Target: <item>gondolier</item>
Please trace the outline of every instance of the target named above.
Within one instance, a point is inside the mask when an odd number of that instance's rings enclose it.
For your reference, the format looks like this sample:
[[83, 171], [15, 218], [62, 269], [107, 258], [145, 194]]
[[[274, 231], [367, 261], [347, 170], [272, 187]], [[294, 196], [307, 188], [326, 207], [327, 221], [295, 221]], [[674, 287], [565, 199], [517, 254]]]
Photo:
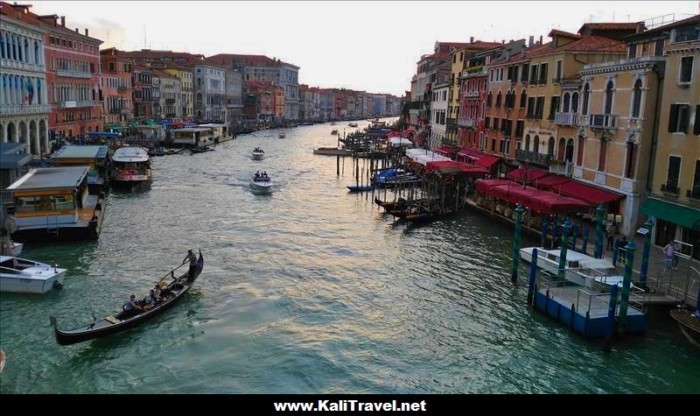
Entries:
[[188, 282], [190, 282], [193, 280], [196, 268], [197, 268], [197, 257], [192, 249], [188, 249], [188, 253], [184, 259], [183, 260], [182, 264], [185, 264], [188, 259], [190, 263], [189, 267]]

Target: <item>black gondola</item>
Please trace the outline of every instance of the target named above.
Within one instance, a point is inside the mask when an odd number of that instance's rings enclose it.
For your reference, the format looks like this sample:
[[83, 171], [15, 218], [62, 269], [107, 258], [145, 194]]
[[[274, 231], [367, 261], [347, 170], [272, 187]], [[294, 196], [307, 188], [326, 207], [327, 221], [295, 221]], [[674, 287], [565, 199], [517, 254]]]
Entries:
[[171, 271], [168, 275], [173, 279], [163, 291], [167, 294], [160, 297], [151, 309], [129, 316], [123, 311], [99, 320], [95, 320], [90, 324], [71, 330], [64, 331], [57, 328], [56, 318], [51, 317], [51, 323], [54, 327], [55, 336], [57, 341], [60, 345], [68, 345], [103, 337], [120, 332], [138, 325], [152, 318], [175, 304], [192, 286], [203, 269], [204, 260], [200, 249], [198, 259], [193, 278], [189, 281], [189, 270], [186, 270], [183, 274], [176, 278], [174, 273], [177, 268]]

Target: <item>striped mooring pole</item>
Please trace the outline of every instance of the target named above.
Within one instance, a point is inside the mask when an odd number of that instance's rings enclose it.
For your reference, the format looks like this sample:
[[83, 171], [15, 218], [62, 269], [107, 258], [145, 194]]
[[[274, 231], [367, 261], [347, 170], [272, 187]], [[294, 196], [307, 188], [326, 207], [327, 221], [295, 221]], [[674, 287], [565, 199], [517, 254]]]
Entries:
[[567, 219], [562, 226], [562, 240], [560, 248], [560, 256], [558, 270], [558, 276], [561, 280], [564, 278], [566, 266], [566, 259], [569, 241], [569, 237], [571, 228], [571, 223]]
[[634, 254], [636, 249], [634, 242], [630, 241], [626, 247], [626, 258], [623, 284], [621, 294], [619, 316], [619, 322], [618, 329], [620, 333], [624, 334], [626, 322], [632, 276], [632, 270], [634, 258]]
[[642, 256], [642, 260], [640, 272], [640, 287], [646, 289], [646, 285], [648, 274], [649, 257], [650, 253], [651, 243], [651, 232], [654, 224], [650, 217], [649, 217], [643, 226], [647, 231], [644, 235], [644, 244]]
[[604, 240], [603, 242], [604, 237], [603, 232], [603, 217], [605, 209], [601, 203], [596, 209], [596, 232], [595, 247], [594, 258], [602, 258]]
[[515, 233], [513, 243], [511, 278], [512, 283], [516, 284], [517, 280], [519, 261], [519, 253], [521, 245], [522, 237], [522, 220], [524, 209], [518, 204], [515, 210], [516, 215], [515, 222]]

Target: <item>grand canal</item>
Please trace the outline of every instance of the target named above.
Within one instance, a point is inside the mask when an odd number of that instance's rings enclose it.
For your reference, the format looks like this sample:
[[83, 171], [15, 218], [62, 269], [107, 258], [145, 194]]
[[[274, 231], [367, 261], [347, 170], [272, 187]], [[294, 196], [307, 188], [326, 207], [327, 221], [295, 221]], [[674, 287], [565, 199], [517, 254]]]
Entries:
[[[103, 233], [98, 241], [60, 245], [27, 245], [22, 257], [55, 262], [69, 269], [63, 290], [40, 296], [0, 295], [0, 345], [9, 357], [0, 379], [0, 393], [648, 393], [700, 393], [700, 358], [673, 324], [657, 317], [644, 338], [630, 338], [615, 345], [612, 352], [603, 352], [601, 343], [585, 341], [525, 306], [525, 288], [510, 285], [511, 229], [472, 212], [416, 229], [397, 223], [379, 211], [369, 195], [349, 194], [344, 186], [354, 181], [348, 158], [340, 178], [336, 177], [336, 158], [312, 155], [312, 147], [335, 145], [332, 127], [328, 124], [287, 129], [286, 139], [279, 139], [275, 129], [237, 137], [208, 153], [154, 158], [154, 182], [150, 190], [141, 193], [109, 195]], [[202, 249], [206, 265], [193, 290], [174, 308], [134, 330], [104, 339], [63, 347], [56, 344], [48, 319], [55, 315], [61, 328], [71, 328], [90, 321], [92, 312], [99, 316], [114, 312], [132, 292], [143, 297], [154, 282], [182, 261], [188, 248]], [[256, 195], [249, 190], [250, 176], [257, 170], [266, 170], [278, 187], [273, 195]], [[255, 145], [267, 152], [263, 162], [249, 159]]]

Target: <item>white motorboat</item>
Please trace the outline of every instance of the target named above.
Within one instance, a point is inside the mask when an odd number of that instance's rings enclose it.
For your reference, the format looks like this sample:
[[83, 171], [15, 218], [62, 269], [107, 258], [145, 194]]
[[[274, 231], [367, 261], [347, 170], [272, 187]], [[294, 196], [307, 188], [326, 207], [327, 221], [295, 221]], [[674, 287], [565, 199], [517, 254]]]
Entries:
[[61, 288], [66, 274], [66, 269], [35, 261], [11, 256], [0, 256], [0, 292], [29, 293], [42, 294], [54, 288]]
[[271, 193], [273, 190], [273, 183], [270, 177], [265, 173], [261, 175], [254, 175], [250, 184], [252, 189], [255, 191], [263, 193]]
[[2, 244], [2, 250], [0, 250], [0, 255], [4, 255], [17, 256], [21, 254], [23, 247], [23, 243], [20, 243], [12, 241], [4, 241]]
[[[567, 250], [566, 261], [564, 272], [565, 279], [580, 286], [595, 290], [606, 291], [613, 285], [622, 286], [624, 278], [610, 260], [606, 259], [600, 259], [572, 250]], [[554, 249], [550, 250], [540, 247], [528, 247], [520, 249], [520, 257], [524, 262], [531, 263], [533, 249], [537, 248], [538, 261], [537, 266], [541, 269], [551, 274], [555, 275], [559, 273], [560, 249]]]
[[280, 132], [278, 137], [281, 139], [286, 138], [286, 134], [284, 132]]
[[256, 147], [252, 153], [252, 160], [263, 160], [265, 154], [264, 152], [261, 148], [257, 147]]

